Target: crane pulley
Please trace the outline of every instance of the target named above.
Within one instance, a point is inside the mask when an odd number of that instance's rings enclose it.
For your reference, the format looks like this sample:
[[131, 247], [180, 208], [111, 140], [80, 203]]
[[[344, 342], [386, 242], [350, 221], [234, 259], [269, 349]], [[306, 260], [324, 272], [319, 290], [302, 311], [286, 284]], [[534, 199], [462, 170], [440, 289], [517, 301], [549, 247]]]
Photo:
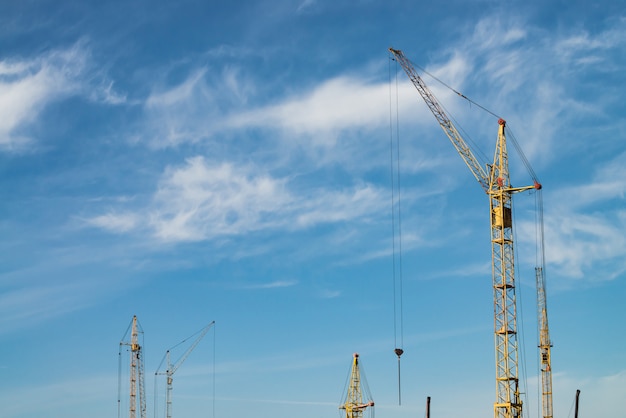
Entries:
[[512, 194], [533, 189], [540, 189], [541, 185], [535, 181], [534, 185], [521, 187], [512, 187], [510, 183], [505, 131], [506, 122], [502, 119], [498, 120], [499, 127], [493, 163], [484, 168], [478, 161], [444, 110], [410, 62], [400, 50], [389, 48], [390, 52], [403, 69], [469, 169], [489, 197], [492, 251], [492, 275], [494, 310], [494, 324], [496, 371], [496, 400], [494, 404], [494, 418], [513, 418], [522, 417], [522, 402], [519, 389], [517, 328], [512, 217]]

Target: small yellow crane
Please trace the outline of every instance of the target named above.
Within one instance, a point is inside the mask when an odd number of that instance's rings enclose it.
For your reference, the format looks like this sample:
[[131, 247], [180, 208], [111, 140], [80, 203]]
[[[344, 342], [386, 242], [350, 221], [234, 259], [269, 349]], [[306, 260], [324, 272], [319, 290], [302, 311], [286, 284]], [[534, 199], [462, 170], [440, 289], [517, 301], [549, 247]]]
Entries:
[[[347, 392], [343, 403], [338, 407], [346, 412], [345, 418], [362, 418], [364, 411], [368, 408], [373, 409], [374, 403], [369, 392], [365, 379], [361, 376], [361, 372], [359, 366], [359, 354], [354, 352], [352, 365], [349, 377], [348, 391]], [[363, 388], [366, 392], [367, 399], [364, 403], [363, 396]], [[363, 382], [364, 389], [362, 386]]]

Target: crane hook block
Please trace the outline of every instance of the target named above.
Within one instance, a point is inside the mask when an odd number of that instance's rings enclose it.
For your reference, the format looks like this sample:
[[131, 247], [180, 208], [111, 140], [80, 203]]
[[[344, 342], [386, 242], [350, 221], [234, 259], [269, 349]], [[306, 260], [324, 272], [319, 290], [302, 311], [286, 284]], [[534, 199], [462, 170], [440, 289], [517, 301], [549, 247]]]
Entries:
[[394, 351], [398, 358], [400, 358], [403, 353], [404, 353], [403, 349], [399, 348], [396, 348]]

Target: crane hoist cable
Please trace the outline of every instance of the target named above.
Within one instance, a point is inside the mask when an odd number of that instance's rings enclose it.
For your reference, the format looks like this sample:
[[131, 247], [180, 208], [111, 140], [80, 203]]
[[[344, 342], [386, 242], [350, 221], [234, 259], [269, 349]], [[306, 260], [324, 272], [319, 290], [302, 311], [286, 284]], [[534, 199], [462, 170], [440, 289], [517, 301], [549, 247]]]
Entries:
[[[398, 404], [401, 405], [401, 367], [400, 363], [401, 357], [404, 352], [403, 347], [403, 287], [402, 248], [402, 223], [400, 173], [400, 146], [398, 100], [398, 84], [397, 69], [395, 72], [395, 127], [395, 154], [394, 151], [394, 135], [393, 100], [391, 76], [391, 60], [389, 66], [390, 140], [390, 169], [391, 191], [392, 249], [393, 302], [394, 326], [394, 352], [397, 357], [398, 379]], [[396, 255], [396, 229], [398, 233], [398, 254]], [[396, 257], [399, 263], [396, 269]], [[397, 227], [396, 224], [396, 211], [397, 213]], [[397, 199], [395, 194], [397, 188]], [[400, 341], [398, 345], [398, 338]]]

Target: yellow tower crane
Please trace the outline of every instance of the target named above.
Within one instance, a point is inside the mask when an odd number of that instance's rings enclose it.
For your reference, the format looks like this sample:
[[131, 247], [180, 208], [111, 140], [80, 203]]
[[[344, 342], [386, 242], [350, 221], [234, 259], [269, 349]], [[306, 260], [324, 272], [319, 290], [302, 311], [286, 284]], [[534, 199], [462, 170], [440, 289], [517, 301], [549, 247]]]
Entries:
[[391, 53], [402, 67], [415, 87], [470, 170], [488, 196], [490, 204], [489, 213], [491, 228], [492, 256], [492, 276], [494, 303], [494, 323], [496, 382], [496, 400], [494, 404], [494, 418], [513, 418], [522, 417], [522, 401], [520, 397], [519, 381], [517, 328], [514, 265], [514, 254], [512, 220], [512, 194], [532, 189], [540, 189], [541, 185], [536, 182], [532, 186], [512, 187], [510, 182], [505, 132], [506, 122], [502, 119], [498, 120], [499, 126], [493, 163], [485, 168], [479, 163], [462, 137], [435, 97], [431, 92], [402, 51], [389, 48]]
[[[339, 406], [339, 409], [343, 409], [346, 413], [345, 418], [362, 418], [365, 410], [374, 407], [374, 402], [369, 393], [365, 379], [361, 376], [361, 372], [359, 366], [359, 354], [354, 352], [352, 365], [349, 377], [348, 388], [343, 404]], [[363, 390], [366, 390], [367, 401], [363, 402]]]
[[[139, 406], [140, 418], [146, 418], [146, 406], [144, 376], [144, 358], [141, 346], [139, 342], [139, 334], [143, 333], [135, 314], [129, 327], [131, 331], [131, 337], [130, 342], [124, 340], [128, 334], [128, 329], [120, 344], [120, 366], [121, 364], [121, 354], [123, 346], [130, 346], [130, 395], [129, 418], [137, 418], [137, 398], [139, 398]], [[121, 402], [118, 395], [118, 418], [121, 412], [119, 406]]]

